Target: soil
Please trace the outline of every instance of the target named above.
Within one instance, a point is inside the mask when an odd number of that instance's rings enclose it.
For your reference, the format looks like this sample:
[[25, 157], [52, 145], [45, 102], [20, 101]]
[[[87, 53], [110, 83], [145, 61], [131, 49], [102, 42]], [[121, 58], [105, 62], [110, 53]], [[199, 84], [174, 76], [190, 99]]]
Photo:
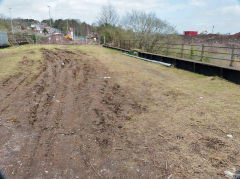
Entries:
[[[124, 138], [124, 122], [131, 119], [131, 115], [140, 113], [146, 109], [137, 103], [134, 98], [112, 79], [103, 77], [113, 76], [95, 59], [90, 59], [85, 54], [77, 55], [70, 51], [57, 49], [53, 51], [42, 49], [45, 62], [39, 69], [39, 73], [30, 79], [27, 76], [20, 73], [2, 81], [0, 90], [0, 157], [0, 161], [3, 172], [10, 178], [83, 178], [119, 176], [125, 176], [118, 157], [119, 157]], [[18, 65], [32, 65], [33, 62], [28, 60], [24, 57], [23, 62]]]

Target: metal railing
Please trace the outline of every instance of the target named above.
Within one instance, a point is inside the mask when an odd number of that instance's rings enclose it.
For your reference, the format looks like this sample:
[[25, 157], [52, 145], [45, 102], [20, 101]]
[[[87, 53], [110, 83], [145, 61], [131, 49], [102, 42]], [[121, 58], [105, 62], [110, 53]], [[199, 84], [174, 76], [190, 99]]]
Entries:
[[188, 59], [200, 61], [225, 66], [240, 68], [240, 49], [239, 47], [231, 46], [214, 46], [202, 44], [203, 45], [194, 44], [190, 44], [158, 43], [154, 43], [154, 45], [151, 43], [144, 43], [139, 40], [120, 40], [112, 43], [113, 46], [116, 47], [129, 50], [136, 49], [147, 52], [162, 55], [175, 57]]

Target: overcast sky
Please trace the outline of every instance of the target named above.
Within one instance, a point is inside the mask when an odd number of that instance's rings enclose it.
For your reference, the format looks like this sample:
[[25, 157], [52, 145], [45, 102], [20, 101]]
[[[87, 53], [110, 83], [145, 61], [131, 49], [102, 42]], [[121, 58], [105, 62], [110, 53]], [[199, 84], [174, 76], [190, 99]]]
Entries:
[[12, 7], [12, 13], [14, 18], [18, 17], [25, 18], [32, 18], [40, 20], [48, 18], [48, 9], [47, 5], [51, 5], [51, 15], [54, 19], [63, 18], [73, 18], [90, 23], [95, 22], [101, 6], [110, 2], [115, 7], [120, 15], [122, 15], [127, 11], [132, 9], [141, 10], [148, 12], [155, 12], [159, 18], [167, 21], [171, 24], [175, 26], [179, 33], [181, 33], [185, 30], [196, 30], [200, 32], [206, 30], [211, 33], [213, 25], [215, 26], [214, 32], [227, 33], [233, 33], [240, 32], [240, 0], [114, 0], [116, 1], [110, 0], [0, 0], [0, 14], [7, 16], [9, 16], [9, 7]]

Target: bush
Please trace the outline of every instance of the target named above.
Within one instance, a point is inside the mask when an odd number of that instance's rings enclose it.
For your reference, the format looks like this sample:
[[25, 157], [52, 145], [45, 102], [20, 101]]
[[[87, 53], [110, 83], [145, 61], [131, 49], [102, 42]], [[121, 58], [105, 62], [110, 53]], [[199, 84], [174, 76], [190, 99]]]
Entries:
[[36, 42], [36, 36], [37, 35], [34, 34], [30, 35], [30, 37], [34, 42], [35, 44]]

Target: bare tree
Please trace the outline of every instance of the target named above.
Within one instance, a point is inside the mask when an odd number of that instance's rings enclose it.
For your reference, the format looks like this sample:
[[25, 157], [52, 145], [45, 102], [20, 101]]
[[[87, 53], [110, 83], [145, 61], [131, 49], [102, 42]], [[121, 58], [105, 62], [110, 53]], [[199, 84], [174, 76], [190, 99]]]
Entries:
[[126, 29], [131, 30], [133, 31], [135, 35], [135, 39], [139, 40], [139, 48], [140, 48], [144, 47], [150, 51], [153, 49], [156, 44], [161, 38], [163, 35], [176, 33], [175, 29], [165, 21], [164, 21], [160, 19], [153, 13], [147, 13], [139, 11], [132, 10], [131, 12], [127, 13], [127, 14], [123, 20], [123, 25]]
[[104, 6], [102, 6], [98, 19], [98, 24], [99, 26], [104, 25], [104, 26], [109, 25], [116, 26], [118, 22], [119, 18], [118, 14], [115, 8], [110, 4]]
[[2, 14], [0, 14], [0, 30], [6, 31], [10, 31], [10, 22], [9, 21], [11, 20]]

